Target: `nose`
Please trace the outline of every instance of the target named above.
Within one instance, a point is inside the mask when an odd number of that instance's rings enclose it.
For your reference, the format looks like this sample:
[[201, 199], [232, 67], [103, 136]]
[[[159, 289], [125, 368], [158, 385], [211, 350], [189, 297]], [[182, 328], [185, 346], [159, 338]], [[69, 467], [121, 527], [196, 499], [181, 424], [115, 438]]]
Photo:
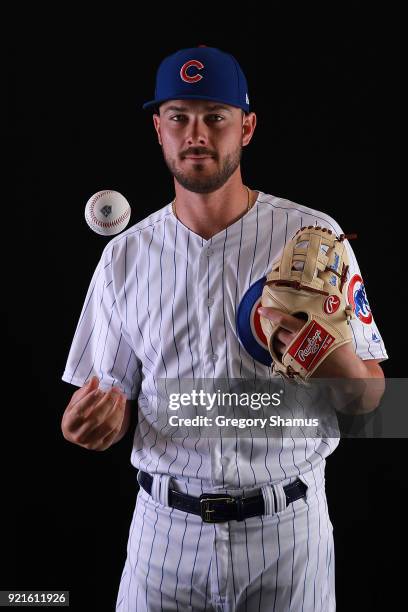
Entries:
[[201, 145], [207, 145], [208, 141], [208, 128], [205, 122], [197, 118], [190, 122], [187, 136], [186, 141], [187, 146]]

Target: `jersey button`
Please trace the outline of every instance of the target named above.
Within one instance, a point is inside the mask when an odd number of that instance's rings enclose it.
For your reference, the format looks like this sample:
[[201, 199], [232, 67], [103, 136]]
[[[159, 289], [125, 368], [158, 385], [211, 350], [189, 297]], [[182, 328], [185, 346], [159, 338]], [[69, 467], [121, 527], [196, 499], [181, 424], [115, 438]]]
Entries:
[[218, 360], [218, 355], [214, 353], [212, 354], [211, 355], [211, 360], [214, 361], [214, 362]]
[[208, 248], [206, 252], [208, 258], [209, 257], [214, 253], [214, 251], [212, 248]]
[[214, 303], [214, 298], [208, 298], [207, 300], [207, 304], [210, 308]]

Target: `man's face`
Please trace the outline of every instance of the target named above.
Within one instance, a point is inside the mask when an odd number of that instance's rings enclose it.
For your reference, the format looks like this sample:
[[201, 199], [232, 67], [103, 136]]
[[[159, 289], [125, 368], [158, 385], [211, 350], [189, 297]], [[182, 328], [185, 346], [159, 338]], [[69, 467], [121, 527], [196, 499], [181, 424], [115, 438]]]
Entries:
[[159, 115], [155, 114], [153, 118], [159, 141], [162, 146], [165, 161], [171, 173], [185, 189], [198, 193], [210, 193], [224, 185], [240, 164], [242, 149], [245, 133], [245, 124], [253, 113], [246, 117], [240, 108], [208, 101], [196, 100], [170, 100], [160, 106]]

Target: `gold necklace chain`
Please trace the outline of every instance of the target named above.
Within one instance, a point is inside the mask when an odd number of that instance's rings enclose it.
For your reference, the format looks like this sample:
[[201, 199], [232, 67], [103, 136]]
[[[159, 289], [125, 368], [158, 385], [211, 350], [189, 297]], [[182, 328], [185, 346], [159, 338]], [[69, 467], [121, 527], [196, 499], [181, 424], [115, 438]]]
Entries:
[[[245, 214], [249, 212], [251, 209], [254, 203], [253, 201], [251, 204], [251, 192], [249, 188], [250, 187], [245, 186], [248, 192], [248, 202], [247, 209]], [[178, 217], [176, 211], [176, 196], [172, 202], [172, 211], [176, 219], [178, 219]]]

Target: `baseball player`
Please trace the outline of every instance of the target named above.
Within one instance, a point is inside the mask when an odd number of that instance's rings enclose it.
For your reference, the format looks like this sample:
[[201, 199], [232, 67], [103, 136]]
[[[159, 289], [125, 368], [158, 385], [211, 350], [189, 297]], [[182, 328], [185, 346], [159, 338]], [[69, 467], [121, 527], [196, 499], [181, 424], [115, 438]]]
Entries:
[[[247, 292], [266, 277], [287, 241], [303, 226], [323, 226], [340, 236], [342, 229], [329, 215], [246, 186], [241, 179], [241, 149], [250, 143], [256, 126], [256, 114], [250, 111], [247, 81], [236, 59], [218, 49], [202, 46], [179, 51], [164, 59], [157, 72], [155, 98], [143, 107], [153, 111], [154, 128], [168, 168], [174, 178], [175, 199], [111, 240], [106, 246], [91, 281], [62, 378], [78, 387], [63, 415], [62, 430], [66, 439], [89, 449], [104, 450], [121, 439], [128, 429], [131, 411], [138, 411], [131, 458], [140, 487], [129, 535], [127, 554], [117, 598], [118, 612], [167, 611], [275, 611], [332, 612], [335, 608], [335, 566], [332, 528], [325, 493], [325, 460], [339, 444], [339, 438], [225, 438], [170, 435], [159, 419], [157, 399], [162, 381], [236, 379], [273, 378], [274, 373], [259, 353], [243, 342], [237, 326], [237, 314]], [[318, 377], [384, 378], [380, 364], [388, 356], [370, 310], [356, 258], [348, 243], [350, 263], [348, 282], [355, 294], [365, 296], [356, 316], [351, 321], [352, 341], [334, 350], [315, 372]], [[263, 308], [261, 314], [282, 327], [275, 337], [275, 351], [282, 353], [304, 323], [274, 308]], [[365, 397], [364, 410], [375, 409], [380, 397]]]

